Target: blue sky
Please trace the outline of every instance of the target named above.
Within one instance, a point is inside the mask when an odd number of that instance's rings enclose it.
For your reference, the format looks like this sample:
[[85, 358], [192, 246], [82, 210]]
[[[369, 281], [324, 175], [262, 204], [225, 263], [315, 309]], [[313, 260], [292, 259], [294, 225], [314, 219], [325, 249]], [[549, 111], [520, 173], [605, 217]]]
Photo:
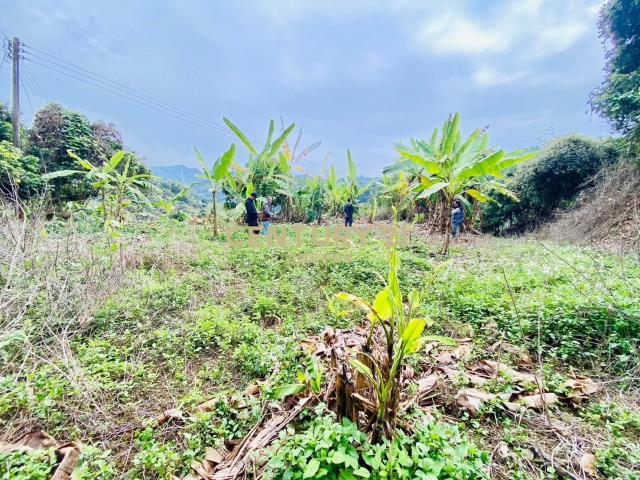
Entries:
[[[317, 172], [327, 153], [342, 172], [348, 147], [363, 174], [374, 175], [394, 160], [393, 143], [414, 136], [426, 136], [452, 112], [460, 111], [465, 131], [488, 125], [493, 146], [509, 149], [539, 145], [548, 137], [573, 131], [601, 137], [610, 131], [604, 121], [588, 112], [588, 93], [603, 80], [604, 53], [595, 27], [601, 2], [592, 0], [437, 1], [419, 0], [326, 0], [320, 1], [286, 0], [224, 1], [212, 0], [136, 0], [82, 3], [75, 0], [24, 0], [3, 5], [0, 30], [32, 46], [219, 124], [225, 114], [259, 143], [264, 138], [269, 118], [294, 122], [303, 129], [303, 146], [321, 140], [323, 145], [302, 164], [308, 172]], [[230, 138], [180, 121], [26, 61], [25, 70], [42, 87], [42, 96], [95, 118], [116, 123], [128, 145], [153, 165], [194, 164], [191, 146], [195, 144], [211, 160], [230, 144]], [[10, 99], [10, 72], [6, 62], [0, 71], [0, 101]], [[33, 109], [23, 94], [22, 111], [24, 121], [31, 123]], [[44, 101], [31, 90], [31, 102], [36, 110]]]

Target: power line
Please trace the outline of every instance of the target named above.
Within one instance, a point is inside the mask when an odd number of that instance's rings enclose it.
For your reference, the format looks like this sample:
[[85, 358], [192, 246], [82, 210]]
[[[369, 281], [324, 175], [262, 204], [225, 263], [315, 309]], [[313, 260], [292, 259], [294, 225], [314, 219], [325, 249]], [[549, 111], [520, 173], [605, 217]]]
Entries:
[[2, 41], [2, 45], [3, 55], [2, 59], [0, 62], [0, 70], [1, 70], [8, 55], [9, 47], [9, 43], [4, 34], [2, 32], [2, 36], [6, 38]]
[[86, 78], [83, 78], [67, 71], [62, 70], [40, 62], [28, 57], [23, 57], [27, 61], [75, 79], [82, 82], [108, 92], [112, 94], [138, 104], [157, 111], [166, 115], [202, 128], [211, 132], [219, 134], [235, 140], [235, 138], [226, 132], [223, 132], [215, 130], [209, 126], [202, 123], [199, 123], [186, 117], [176, 114], [168, 110], [159, 108], [152, 104], [146, 103], [130, 96], [125, 95], [118, 91], [104, 86], [94, 82]]
[[226, 127], [191, 113], [185, 110], [170, 104], [160, 99], [129, 87], [119, 82], [113, 80], [103, 75], [99, 74], [50, 54], [29, 45], [25, 45], [25, 53], [40, 60], [71, 71], [76, 74], [84, 77], [88, 77], [92, 80], [114, 89], [121, 91], [126, 94], [134, 96], [140, 99], [157, 105], [162, 108], [167, 108], [181, 115], [189, 117], [194, 120], [210, 126], [215, 129], [219, 129], [221, 132], [228, 133]]
[[[24, 82], [25, 86], [28, 84], [34, 96], [39, 101], [43, 104], [46, 104], [46, 98], [42, 96], [35, 86], [33, 79], [28, 73], [23, 64], [20, 73], [20, 79]], [[24, 78], [23, 76], [24, 73]]]
[[24, 86], [24, 90], [27, 96], [27, 99], [32, 111], [32, 115], [35, 115], [35, 109], [31, 100], [31, 97], [29, 93], [26, 82], [24, 82], [24, 78], [21, 71], [20, 73], [19, 71], [19, 78], [21, 82], [22, 82]]
[[33, 86], [35, 94], [40, 98], [43, 103], [47, 103], [49, 97], [46, 94], [34, 76], [32, 76], [28, 69], [27, 70], [23, 64], [23, 71], [27, 80], [29, 80]]

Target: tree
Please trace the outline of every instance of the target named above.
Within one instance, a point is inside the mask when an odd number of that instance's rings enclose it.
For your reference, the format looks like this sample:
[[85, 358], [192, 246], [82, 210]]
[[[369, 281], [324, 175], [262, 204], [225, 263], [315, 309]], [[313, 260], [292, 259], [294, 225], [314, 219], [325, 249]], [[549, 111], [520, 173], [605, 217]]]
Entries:
[[465, 195], [481, 203], [489, 201], [488, 191], [494, 190], [507, 195], [516, 196], [495, 179], [502, 178], [504, 171], [535, 156], [535, 152], [525, 153], [519, 150], [506, 154], [503, 150], [494, 151], [488, 148], [489, 137], [485, 130], [476, 129], [463, 143], [459, 129], [460, 117], [457, 113], [446, 120], [440, 133], [436, 127], [429, 141], [411, 139], [411, 146], [406, 146], [400, 143], [396, 144], [396, 150], [400, 155], [402, 163], [420, 167], [420, 173], [413, 187], [418, 199], [439, 196], [446, 216], [446, 225], [442, 253], [447, 255], [450, 239], [451, 217], [448, 213], [454, 199], [458, 198], [469, 207], [469, 202]]
[[601, 11], [599, 25], [600, 34], [607, 48], [606, 77], [602, 85], [593, 92], [591, 98], [592, 109], [609, 119], [614, 128], [626, 134], [638, 136], [640, 124], [640, 0], [610, 0], [603, 7]]
[[[92, 124], [84, 115], [64, 108], [57, 104], [49, 104], [37, 112], [34, 118], [33, 126], [29, 133], [28, 146], [26, 152], [41, 159], [41, 169], [46, 172], [53, 172], [61, 170], [74, 170], [77, 166], [76, 161], [67, 154], [68, 150], [95, 166], [102, 166], [118, 151], [124, 149], [121, 135], [113, 124], [109, 124], [99, 121]], [[80, 200], [88, 198], [94, 191], [87, 179], [80, 176], [57, 176], [51, 178], [52, 195], [55, 201]], [[133, 153], [128, 153], [127, 158], [131, 161], [127, 162], [131, 174], [149, 174], [148, 170]], [[121, 172], [126, 163], [122, 163], [119, 168]]]
[[218, 225], [216, 199], [218, 192], [222, 190], [230, 175], [230, 168], [234, 159], [236, 148], [235, 144], [231, 144], [230, 148], [220, 156], [209, 170], [200, 152], [194, 147], [196, 158], [202, 169], [203, 173], [199, 178], [206, 179], [209, 184], [212, 197], [212, 211], [214, 226], [214, 235], [218, 236]]

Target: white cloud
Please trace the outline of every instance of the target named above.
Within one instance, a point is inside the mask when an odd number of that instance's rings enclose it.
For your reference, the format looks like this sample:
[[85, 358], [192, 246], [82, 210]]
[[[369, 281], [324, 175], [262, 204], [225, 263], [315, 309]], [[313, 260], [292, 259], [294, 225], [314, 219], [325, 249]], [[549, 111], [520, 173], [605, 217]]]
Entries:
[[583, 0], [569, 0], [561, 3], [554, 0], [508, 0], [494, 10], [485, 7], [486, 15], [470, 11], [453, 2], [444, 7], [428, 13], [428, 18], [418, 25], [415, 39], [420, 47], [431, 54], [440, 55], [453, 54], [472, 57], [494, 57], [504, 54], [512, 54], [517, 51], [524, 57], [543, 58], [569, 49], [594, 27], [595, 20], [600, 4], [587, 3]]
[[442, 54], [459, 54], [473, 55], [481, 53], [505, 51], [509, 47], [510, 40], [503, 31], [486, 29], [471, 20], [450, 13], [426, 22], [418, 32], [418, 42], [425, 48], [435, 53]]
[[487, 87], [498, 86], [514, 82], [528, 77], [528, 73], [523, 71], [512, 73], [501, 72], [492, 67], [487, 65], [483, 65], [476, 69], [472, 75], [472, 79], [475, 85], [482, 87]]
[[542, 30], [534, 40], [534, 47], [531, 51], [531, 54], [540, 57], [544, 57], [567, 50], [577, 42], [582, 36], [586, 34], [593, 25], [586, 23], [574, 23], [572, 24], [560, 25], [556, 27], [550, 27]]

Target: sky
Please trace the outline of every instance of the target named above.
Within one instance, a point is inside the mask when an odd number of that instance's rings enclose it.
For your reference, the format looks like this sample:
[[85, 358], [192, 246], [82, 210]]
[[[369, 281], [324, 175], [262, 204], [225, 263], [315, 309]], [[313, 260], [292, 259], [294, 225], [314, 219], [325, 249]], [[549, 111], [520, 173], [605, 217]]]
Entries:
[[[328, 154], [340, 173], [345, 171], [347, 147], [351, 149], [361, 175], [375, 176], [395, 159], [393, 143], [415, 137], [426, 137], [452, 113], [459, 112], [464, 133], [489, 125], [492, 146], [508, 150], [538, 146], [552, 136], [575, 132], [599, 137], [611, 133], [606, 123], [588, 110], [588, 94], [603, 80], [604, 52], [596, 27], [601, 0], [469, 0], [465, 1], [405, 0], [250, 0], [233, 2], [217, 0], [112, 0], [108, 2], [79, 2], [75, 0], [19, 0], [3, 4], [0, 31], [10, 37], [17, 36], [29, 47], [64, 60], [215, 124], [208, 130], [125, 99], [35, 63], [44, 61], [33, 56], [22, 61], [24, 76], [21, 109], [23, 121], [30, 125], [35, 111], [49, 100], [118, 126], [128, 147], [143, 156], [149, 165], [195, 164], [192, 148], [194, 144], [211, 162], [234, 141], [224, 130], [223, 115], [238, 125], [259, 146], [264, 142], [270, 118], [302, 129], [302, 147], [321, 141], [322, 145], [300, 163], [307, 173], [319, 173]], [[0, 69], [0, 101], [10, 101], [10, 69], [7, 61]], [[239, 161], [247, 156], [241, 147]]]

